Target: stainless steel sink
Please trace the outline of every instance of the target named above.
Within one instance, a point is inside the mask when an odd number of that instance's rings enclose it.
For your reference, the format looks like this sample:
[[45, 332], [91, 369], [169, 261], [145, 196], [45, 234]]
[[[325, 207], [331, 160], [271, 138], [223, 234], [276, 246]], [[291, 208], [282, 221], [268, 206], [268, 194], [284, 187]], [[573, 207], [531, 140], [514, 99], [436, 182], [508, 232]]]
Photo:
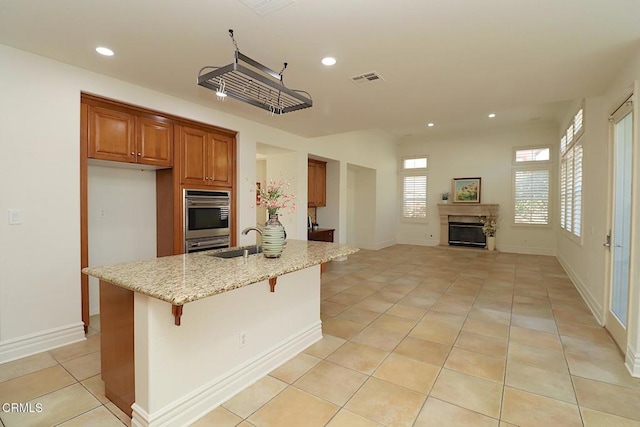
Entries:
[[210, 254], [210, 256], [222, 258], [231, 258], [240, 257], [244, 255], [245, 249], [248, 253], [250, 255], [262, 252], [262, 247], [251, 246], [251, 247], [235, 249], [230, 250], [216, 253]]

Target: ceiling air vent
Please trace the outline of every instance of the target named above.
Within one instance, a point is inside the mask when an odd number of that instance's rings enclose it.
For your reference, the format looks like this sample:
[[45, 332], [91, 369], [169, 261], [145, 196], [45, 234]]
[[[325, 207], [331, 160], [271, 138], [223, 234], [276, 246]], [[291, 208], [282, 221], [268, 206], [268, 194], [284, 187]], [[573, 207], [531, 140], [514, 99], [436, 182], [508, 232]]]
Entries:
[[256, 13], [261, 16], [265, 16], [294, 2], [296, 0], [239, 0], [246, 6]]
[[376, 82], [380, 82], [384, 81], [383, 77], [375, 71], [370, 72], [354, 76], [350, 78], [356, 85], [363, 85], [372, 83]]

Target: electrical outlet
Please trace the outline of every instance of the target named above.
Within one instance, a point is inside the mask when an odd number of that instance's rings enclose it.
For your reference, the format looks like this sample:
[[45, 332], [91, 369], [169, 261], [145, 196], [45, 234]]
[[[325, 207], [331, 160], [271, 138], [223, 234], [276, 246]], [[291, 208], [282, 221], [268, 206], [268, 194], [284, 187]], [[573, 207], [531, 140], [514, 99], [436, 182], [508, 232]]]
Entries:
[[239, 348], [242, 348], [246, 346], [247, 340], [246, 332], [241, 332], [239, 335]]
[[99, 212], [99, 218], [106, 218], [106, 211], [103, 209], [102, 208]]

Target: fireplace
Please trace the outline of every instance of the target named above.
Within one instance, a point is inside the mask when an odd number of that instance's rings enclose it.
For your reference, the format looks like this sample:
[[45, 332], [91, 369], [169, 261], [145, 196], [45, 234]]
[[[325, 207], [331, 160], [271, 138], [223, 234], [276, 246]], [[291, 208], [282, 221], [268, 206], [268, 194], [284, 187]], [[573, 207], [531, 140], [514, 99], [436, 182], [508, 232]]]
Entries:
[[[481, 220], [489, 216], [497, 217], [499, 213], [499, 204], [481, 204], [453, 203], [451, 204], [438, 204], [440, 220], [440, 245], [444, 246], [449, 245], [463, 246], [486, 247], [486, 238], [482, 232], [482, 225]], [[451, 229], [453, 225], [453, 236], [450, 235]]]
[[459, 246], [480, 247], [486, 247], [486, 237], [482, 231], [483, 224], [480, 222], [458, 222], [450, 221], [449, 226], [448, 241], [449, 245]]

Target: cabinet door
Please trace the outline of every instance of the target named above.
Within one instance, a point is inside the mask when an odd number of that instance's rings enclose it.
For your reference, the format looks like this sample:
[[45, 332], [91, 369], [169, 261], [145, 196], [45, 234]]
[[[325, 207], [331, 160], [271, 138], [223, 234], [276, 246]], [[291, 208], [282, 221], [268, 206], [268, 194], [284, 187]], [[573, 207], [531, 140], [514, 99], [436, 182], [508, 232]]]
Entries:
[[182, 127], [180, 131], [181, 141], [180, 139], [181, 153], [181, 180], [182, 184], [201, 184], [205, 183], [208, 176], [206, 168], [207, 140], [208, 136], [207, 132], [192, 128]]
[[136, 154], [138, 163], [160, 166], [165, 166], [169, 167], [173, 166], [173, 125], [151, 118], [143, 117], [136, 117], [136, 126], [137, 132], [136, 145], [137, 149]]
[[308, 207], [316, 207], [316, 188], [315, 181], [316, 171], [315, 162], [308, 161]]
[[316, 185], [315, 190], [315, 194], [316, 206], [321, 207], [326, 207], [326, 163], [322, 162], [317, 162], [316, 165], [315, 181]]
[[88, 157], [97, 159], [114, 161], [129, 162], [135, 162], [136, 160], [134, 133], [135, 125], [135, 116], [130, 114], [95, 106], [89, 106], [89, 138]]
[[233, 155], [234, 151], [234, 139], [226, 136], [210, 134], [210, 147], [212, 150], [212, 155], [207, 156], [210, 166], [208, 167], [210, 180], [211, 184], [223, 186], [232, 186], [233, 183], [234, 171]]

